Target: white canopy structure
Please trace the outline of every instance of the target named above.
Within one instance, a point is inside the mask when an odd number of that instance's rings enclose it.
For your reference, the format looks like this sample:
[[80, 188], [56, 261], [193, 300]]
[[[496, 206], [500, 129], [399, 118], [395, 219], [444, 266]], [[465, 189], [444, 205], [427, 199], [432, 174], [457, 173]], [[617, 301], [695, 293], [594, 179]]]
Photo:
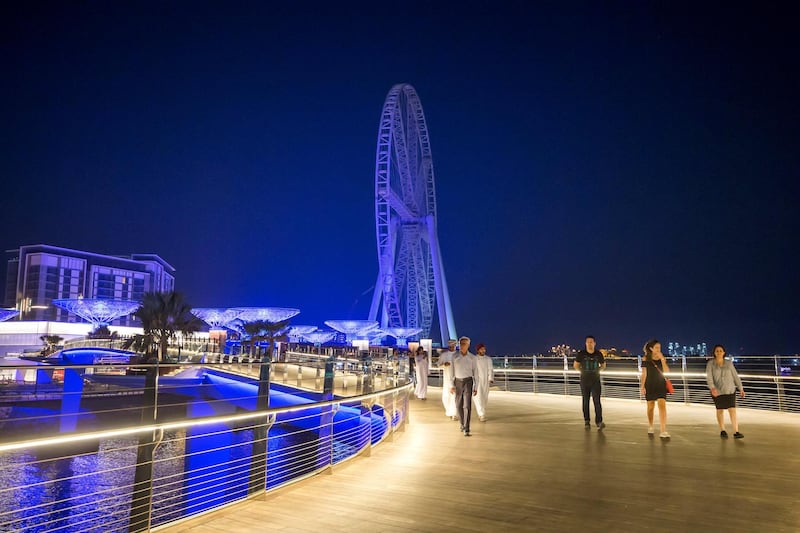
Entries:
[[93, 299], [76, 298], [74, 299], [56, 299], [51, 302], [55, 306], [68, 311], [91, 323], [95, 328], [103, 326], [109, 326], [114, 320], [131, 314], [139, 308], [141, 302], [123, 300]]

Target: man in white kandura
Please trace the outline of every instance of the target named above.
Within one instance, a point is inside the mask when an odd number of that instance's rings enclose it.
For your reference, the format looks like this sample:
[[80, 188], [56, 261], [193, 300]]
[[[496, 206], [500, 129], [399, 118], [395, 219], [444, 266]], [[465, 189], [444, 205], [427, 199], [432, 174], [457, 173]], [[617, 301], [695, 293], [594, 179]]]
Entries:
[[453, 420], [457, 420], [455, 393], [450, 391], [453, 380], [453, 371], [452, 362], [456, 352], [455, 348], [457, 340], [452, 339], [448, 341], [448, 350], [441, 353], [439, 357], [438, 365], [442, 370], [442, 402], [445, 409], [445, 414]]
[[476, 350], [477, 354], [477, 380], [476, 387], [477, 393], [475, 397], [475, 405], [477, 413], [481, 422], [486, 421], [486, 407], [488, 403], [488, 399], [490, 384], [494, 383], [493, 364], [491, 357], [486, 355], [486, 348], [483, 343], [479, 343]]
[[469, 352], [470, 339], [467, 337], [460, 337], [459, 342], [460, 349], [453, 358], [453, 371], [454, 377], [451, 390], [456, 395], [456, 407], [462, 431], [465, 437], [471, 436], [470, 431], [470, 423], [472, 407], [472, 399], [477, 393], [477, 389], [474, 387], [477, 376], [477, 359], [475, 355]]
[[416, 385], [415, 394], [420, 400], [426, 400], [428, 381], [429, 364], [428, 356], [423, 347], [419, 346], [417, 350], [415, 357]]

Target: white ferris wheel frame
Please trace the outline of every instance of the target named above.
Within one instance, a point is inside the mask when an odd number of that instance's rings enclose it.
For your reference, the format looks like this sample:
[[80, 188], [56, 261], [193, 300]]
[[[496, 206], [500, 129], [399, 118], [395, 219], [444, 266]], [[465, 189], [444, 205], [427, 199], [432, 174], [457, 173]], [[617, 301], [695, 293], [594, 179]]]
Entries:
[[376, 154], [375, 195], [376, 232], [379, 270], [368, 319], [379, 321], [382, 328], [393, 327], [422, 328], [421, 338], [429, 337], [436, 306], [442, 341], [457, 337], [437, 234], [437, 213], [433, 164], [427, 126], [422, 106], [415, 89], [410, 84], [398, 84], [391, 88], [384, 103], [380, 121]]

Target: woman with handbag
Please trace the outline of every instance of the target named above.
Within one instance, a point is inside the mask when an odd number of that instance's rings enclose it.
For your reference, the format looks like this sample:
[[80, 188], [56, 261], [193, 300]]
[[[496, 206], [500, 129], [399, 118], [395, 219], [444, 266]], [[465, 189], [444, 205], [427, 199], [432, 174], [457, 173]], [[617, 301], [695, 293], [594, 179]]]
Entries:
[[745, 437], [739, 431], [736, 409], [736, 391], [738, 390], [743, 399], [745, 395], [742, 383], [732, 362], [725, 359], [725, 350], [722, 345], [716, 344], [713, 351], [715, 357], [708, 362], [706, 371], [707, 383], [715, 404], [717, 420], [719, 425], [721, 438], [728, 438], [724, 423], [724, 411], [727, 409], [734, 432], [734, 438], [741, 438]]
[[644, 345], [644, 360], [642, 364], [642, 369], [640, 385], [641, 393], [645, 398], [647, 402], [648, 435], [654, 435], [654, 410], [656, 403], [658, 404], [660, 428], [660, 438], [665, 439], [671, 438], [666, 428], [667, 415], [666, 408], [667, 382], [663, 372], [670, 372], [665, 358], [661, 352], [661, 343], [655, 339], [651, 339]]

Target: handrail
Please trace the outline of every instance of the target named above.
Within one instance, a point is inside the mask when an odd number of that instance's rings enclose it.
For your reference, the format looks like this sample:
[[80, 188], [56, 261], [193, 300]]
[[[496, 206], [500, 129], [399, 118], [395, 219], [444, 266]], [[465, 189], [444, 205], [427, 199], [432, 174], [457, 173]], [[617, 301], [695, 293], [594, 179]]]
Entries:
[[[580, 371], [570, 368], [562, 369], [520, 368], [494, 368], [495, 381], [494, 386], [499, 389], [514, 392], [552, 394], [566, 396], [581, 396]], [[753, 374], [739, 374], [747, 396], [737, 402], [742, 407], [793, 414], [800, 413], [800, 377]], [[675, 371], [665, 373], [672, 381], [676, 391], [667, 397], [668, 402], [680, 402], [688, 404], [713, 404], [707, 385], [705, 372], [694, 372]], [[640, 383], [641, 372], [637, 370], [605, 370], [600, 372], [603, 397], [633, 400], [641, 400]], [[433, 368], [429, 374], [429, 383], [435, 385], [441, 382], [441, 369]]]
[[363, 395], [307, 404], [300, 404], [289, 407], [263, 409], [236, 415], [203, 417], [203, 418], [136, 426], [112, 430], [71, 434], [67, 436], [54, 437], [13, 442], [5, 444], [0, 444], [0, 452], [78, 442], [141, 434], [156, 431], [183, 429], [200, 426], [243, 421], [261, 418], [273, 415], [292, 413], [313, 408], [321, 408], [359, 402], [380, 397], [390, 393], [413, 389], [413, 383], [407, 383], [402, 385]]
[[[538, 374], [561, 375], [566, 374], [580, 376], [580, 371], [572, 369], [565, 370], [547, 369], [537, 369], [495, 368], [494, 373], [510, 373], [529, 374], [533, 372]], [[766, 379], [773, 380], [777, 377], [783, 380], [800, 382], [800, 376], [779, 376], [764, 374], [746, 374], [738, 373], [740, 379]], [[672, 371], [668, 372], [664, 372], [664, 375], [670, 377], [705, 378], [707, 374], [698, 372], [689, 372]], [[603, 370], [600, 374], [606, 376], [613, 375], [622, 376], [641, 375], [641, 371], [607, 370]], [[440, 371], [440, 369], [432, 369], [431, 371]]]

